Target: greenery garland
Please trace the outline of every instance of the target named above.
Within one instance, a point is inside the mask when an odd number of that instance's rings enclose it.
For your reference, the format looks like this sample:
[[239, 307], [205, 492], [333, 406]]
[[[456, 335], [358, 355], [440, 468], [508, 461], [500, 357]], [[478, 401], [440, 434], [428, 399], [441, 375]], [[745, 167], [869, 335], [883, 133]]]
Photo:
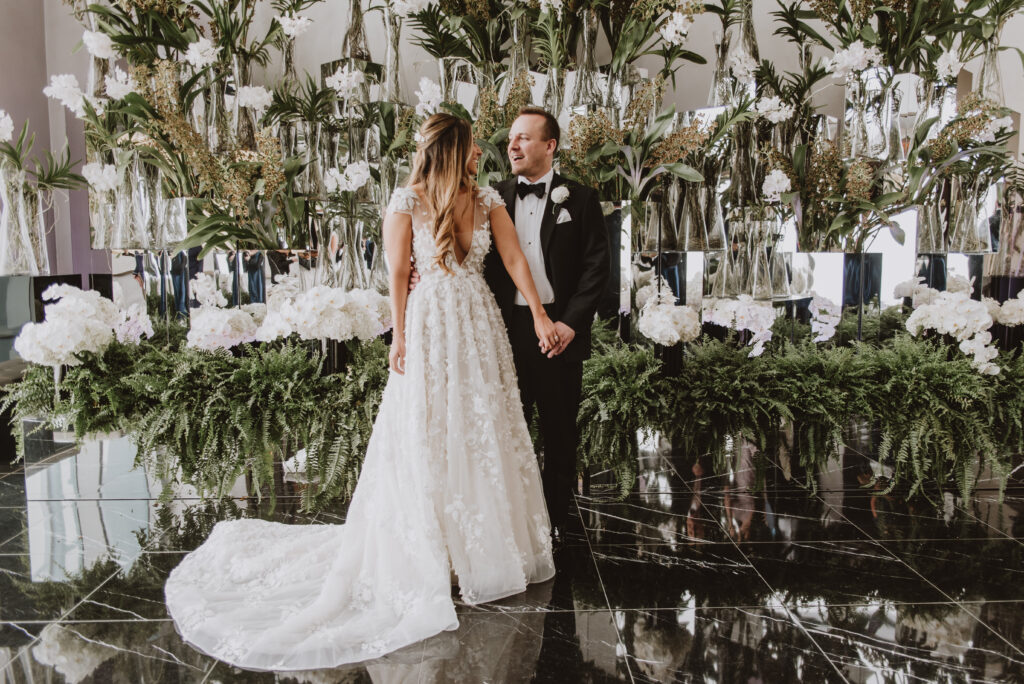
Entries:
[[[660, 431], [691, 459], [710, 456], [718, 473], [734, 468], [743, 439], [755, 446], [760, 455], [755, 461], [759, 473], [782, 447], [811, 487], [837, 454], [847, 425], [866, 420], [880, 437], [877, 459], [886, 473], [876, 490], [928, 496], [952, 488], [967, 500], [982, 464], [1004, 483], [1011, 469], [1010, 454], [1024, 452], [1024, 356], [1003, 353], [998, 376], [980, 375], [954, 345], [942, 339], [915, 339], [898, 331], [899, 313], [890, 312], [864, 319], [870, 342], [814, 345], [804, 324], [782, 321], [764, 356], [754, 358], [733, 339], [703, 339], [685, 348], [678, 375], [670, 377], [651, 346], [622, 343], [602, 325], [595, 326], [595, 355], [584, 363], [583, 394], [578, 420], [581, 440], [579, 466], [614, 471], [622, 496], [632, 489], [638, 466], [638, 432]], [[206, 352], [184, 347], [181, 330], [163, 330], [141, 345], [112, 344], [101, 354], [85, 354], [66, 374], [56, 393], [51, 368], [31, 366], [21, 382], [5, 388], [0, 410], [10, 407], [21, 450], [22, 419], [43, 415], [53, 424], [69, 424], [78, 436], [119, 430], [133, 435], [142, 461], [167, 482], [184, 479], [208, 494], [219, 497], [241, 474], [250, 477], [257, 492], [273, 480], [275, 465], [305, 447], [307, 478], [314, 484], [303, 491], [307, 511], [352, 495], [388, 376], [385, 341], [347, 344], [344, 373], [325, 374], [320, 349], [295, 340], [241, 348], [235, 354]], [[842, 324], [836, 339], [849, 335]]]

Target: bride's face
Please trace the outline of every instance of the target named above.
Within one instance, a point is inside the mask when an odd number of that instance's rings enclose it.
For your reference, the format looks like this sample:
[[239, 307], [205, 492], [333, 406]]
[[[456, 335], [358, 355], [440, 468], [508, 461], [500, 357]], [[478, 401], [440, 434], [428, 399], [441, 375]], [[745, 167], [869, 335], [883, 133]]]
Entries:
[[481, 148], [474, 142], [468, 163], [467, 164], [467, 169], [470, 174], [474, 176], [478, 173], [478, 162], [482, 154]]

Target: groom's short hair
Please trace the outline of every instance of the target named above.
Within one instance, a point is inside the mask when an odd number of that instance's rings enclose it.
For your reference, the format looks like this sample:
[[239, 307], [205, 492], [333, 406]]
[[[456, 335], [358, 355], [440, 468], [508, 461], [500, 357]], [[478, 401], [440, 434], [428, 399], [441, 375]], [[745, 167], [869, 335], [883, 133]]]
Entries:
[[537, 115], [543, 117], [545, 121], [543, 132], [547, 139], [554, 139], [556, 142], [556, 150], [558, 142], [560, 144], [560, 127], [556, 118], [549, 112], [541, 107], [531, 106], [524, 106], [518, 110], [517, 116], [528, 115]]

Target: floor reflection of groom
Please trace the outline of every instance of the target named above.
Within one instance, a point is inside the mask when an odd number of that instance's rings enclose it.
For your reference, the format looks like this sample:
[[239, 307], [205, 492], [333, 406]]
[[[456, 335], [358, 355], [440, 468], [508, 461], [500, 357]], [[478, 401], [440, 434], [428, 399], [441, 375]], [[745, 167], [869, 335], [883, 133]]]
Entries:
[[560, 131], [556, 119], [543, 109], [528, 107], [521, 110], [510, 130], [507, 152], [514, 176], [495, 185], [505, 200], [543, 304], [556, 325], [560, 345], [547, 355], [540, 351], [529, 310], [493, 249], [485, 260], [485, 276], [494, 293], [508, 328], [527, 422], [536, 406], [544, 453], [543, 480], [546, 501], [557, 540], [568, 518], [571, 493], [575, 488], [578, 433], [576, 422], [581, 397], [582, 365], [591, 352], [591, 325], [608, 276], [609, 260], [603, 217], [596, 192], [554, 173], [552, 166], [559, 142]]

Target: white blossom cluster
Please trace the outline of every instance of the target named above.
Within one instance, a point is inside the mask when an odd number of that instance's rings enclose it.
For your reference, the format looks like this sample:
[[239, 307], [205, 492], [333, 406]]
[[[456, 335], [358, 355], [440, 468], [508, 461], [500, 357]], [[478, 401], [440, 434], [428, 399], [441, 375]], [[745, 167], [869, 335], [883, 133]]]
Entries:
[[258, 111], [262, 111], [266, 109], [272, 104], [273, 98], [272, 93], [262, 86], [241, 86], [237, 89], [236, 100], [238, 106], [252, 109]]
[[778, 124], [788, 120], [794, 116], [795, 110], [793, 106], [785, 102], [778, 96], [761, 97], [755, 105], [755, 109], [758, 114], [772, 123]]
[[[908, 318], [905, 325], [910, 334], [916, 337], [926, 330], [933, 330], [940, 335], [947, 335], [958, 341], [961, 351], [973, 357], [973, 364], [978, 371], [985, 374], [999, 374], [999, 367], [991, 362], [999, 353], [991, 344], [991, 335], [988, 331], [994, 322], [989, 303], [972, 299], [969, 291], [943, 292], [932, 290], [927, 303], [920, 303]], [[908, 290], [903, 283], [897, 291], [897, 295]]]
[[83, 34], [82, 40], [88, 52], [94, 57], [101, 59], [113, 59], [117, 57], [111, 37], [104, 33], [86, 30]]
[[337, 69], [334, 74], [325, 79], [326, 86], [336, 91], [339, 97], [346, 99], [355, 95], [358, 89], [363, 83], [365, 78], [363, 72], [344, 66]]
[[1013, 122], [1012, 118], [1007, 116], [990, 119], [984, 128], [975, 136], [975, 142], [986, 143], [994, 143], [997, 135], [1007, 130], [1013, 131]]
[[762, 188], [762, 193], [766, 201], [770, 203], [777, 203], [781, 201], [781, 194], [790, 192], [792, 188], [791, 182], [789, 176], [783, 171], [779, 169], [775, 169], [766, 175]]
[[209, 38], [200, 38], [196, 42], [190, 43], [186, 51], [183, 56], [183, 59], [197, 70], [203, 69], [213, 64], [218, 60], [219, 51]]
[[54, 367], [81, 364], [75, 355], [84, 352], [100, 353], [115, 339], [127, 343], [137, 343], [142, 336], [152, 336], [152, 323], [143, 309], [137, 306], [122, 311], [110, 300], [103, 297], [95, 290], [85, 291], [69, 285], [55, 284], [47, 288], [42, 295], [43, 301], [48, 301], [43, 322], [26, 324], [16, 339], [14, 346], [19, 355], [28, 362]]
[[213, 352], [218, 349], [229, 349], [238, 345], [256, 340], [257, 325], [252, 315], [239, 308], [223, 308], [216, 306], [201, 306], [191, 311], [190, 329], [185, 340], [187, 346]]
[[813, 297], [808, 307], [811, 317], [811, 330], [814, 335], [813, 342], [824, 342], [830, 340], [835, 334], [841, 319], [841, 307], [827, 298], [821, 296], [813, 292]]
[[753, 347], [748, 357], [757, 357], [763, 353], [765, 344], [772, 339], [773, 334], [771, 328], [776, 316], [774, 308], [769, 304], [756, 301], [749, 295], [741, 295], [736, 299], [704, 299], [703, 304], [703, 321], [739, 331], [748, 331], [754, 334], [748, 344]]
[[5, 111], [0, 108], [0, 142], [9, 142], [13, 140], [14, 126], [12, 117]]
[[701, 335], [701, 322], [698, 314], [692, 307], [675, 305], [675, 296], [669, 291], [664, 291], [659, 295], [653, 296], [641, 310], [638, 322], [638, 331], [659, 345], [671, 346], [681, 342], [691, 342]]
[[562, 8], [564, 3], [563, 0], [540, 0], [540, 9], [541, 13], [548, 12], [554, 14], [558, 13]]
[[51, 622], [43, 628], [37, 643], [32, 649], [33, 658], [43, 666], [52, 667], [62, 676], [67, 684], [77, 684], [87, 678], [104, 662], [117, 654], [118, 650], [79, 636], [72, 629]]
[[659, 30], [663, 40], [668, 44], [674, 46], [682, 46], [688, 37], [688, 33], [694, 22], [693, 17], [685, 13], [679, 11], [671, 13]]
[[1016, 296], [1018, 297], [1006, 301], [1000, 306], [994, 317], [998, 323], [1008, 326], [1016, 326], [1024, 324], [1024, 290]]
[[837, 78], [846, 79], [871, 67], [881, 65], [884, 58], [876, 46], [866, 47], [862, 40], [858, 39], [845, 48], [837, 51], [826, 65], [827, 70]]
[[407, 17], [412, 16], [428, 8], [431, 4], [431, 0], [392, 0], [392, 8], [396, 14], [402, 17]]
[[655, 278], [653, 269], [643, 274], [637, 281], [639, 286], [636, 292], [635, 301], [637, 309], [643, 309], [651, 299], [658, 296], [659, 289], [663, 296], [667, 294], [671, 295], [675, 297], [667, 280], [662, 275]]
[[369, 164], [365, 161], [359, 161], [348, 165], [343, 172], [336, 168], [329, 168], [325, 174], [324, 181], [325, 188], [328, 193], [345, 192], [353, 192], [359, 190], [372, 178]]
[[119, 67], [115, 67], [105, 78], [105, 91], [108, 97], [115, 100], [121, 100], [130, 93], [137, 90], [137, 85], [126, 72]]
[[107, 192], [116, 190], [119, 185], [117, 167], [112, 164], [104, 164], [97, 162], [92, 162], [82, 166], [81, 173], [89, 185], [91, 189], [97, 192]]
[[959, 61], [954, 53], [950, 51], [944, 51], [939, 57], [936, 64], [937, 70], [937, 74], [940, 80], [948, 82], [956, 79], [963, 67], [963, 63]]
[[732, 74], [741, 84], [751, 84], [754, 80], [757, 67], [757, 63], [751, 56], [744, 52], [735, 54], [728, 59], [727, 66], [731, 70]]
[[427, 117], [439, 111], [443, 100], [443, 94], [439, 84], [426, 77], [422, 77], [419, 82], [419, 89], [415, 93], [418, 99], [416, 107], [416, 115], [423, 117]]
[[255, 334], [256, 340], [265, 341], [296, 334], [303, 339], [330, 339], [343, 342], [351, 339], [368, 340], [383, 334], [391, 326], [389, 304], [387, 298], [372, 290], [353, 289], [348, 291], [324, 286], [316, 286], [308, 291], [292, 296], [285, 296], [280, 292], [271, 294], [264, 319]]
[[104, 111], [104, 101], [85, 94], [81, 89], [76, 77], [72, 74], [57, 74], [51, 76], [50, 83], [42, 92], [49, 97], [56, 99], [75, 114], [80, 120], [86, 117], [85, 105], [87, 101], [91, 105], [98, 115], [102, 115]]
[[312, 20], [306, 17], [296, 15], [292, 16], [288, 15], [282, 15], [277, 18], [278, 23], [281, 25], [282, 31], [286, 36], [293, 39], [298, 37], [305, 33], [313, 24]]
[[224, 294], [217, 284], [213, 276], [205, 272], [200, 272], [189, 283], [192, 297], [197, 300], [201, 307], [225, 307], [228, 303]]

